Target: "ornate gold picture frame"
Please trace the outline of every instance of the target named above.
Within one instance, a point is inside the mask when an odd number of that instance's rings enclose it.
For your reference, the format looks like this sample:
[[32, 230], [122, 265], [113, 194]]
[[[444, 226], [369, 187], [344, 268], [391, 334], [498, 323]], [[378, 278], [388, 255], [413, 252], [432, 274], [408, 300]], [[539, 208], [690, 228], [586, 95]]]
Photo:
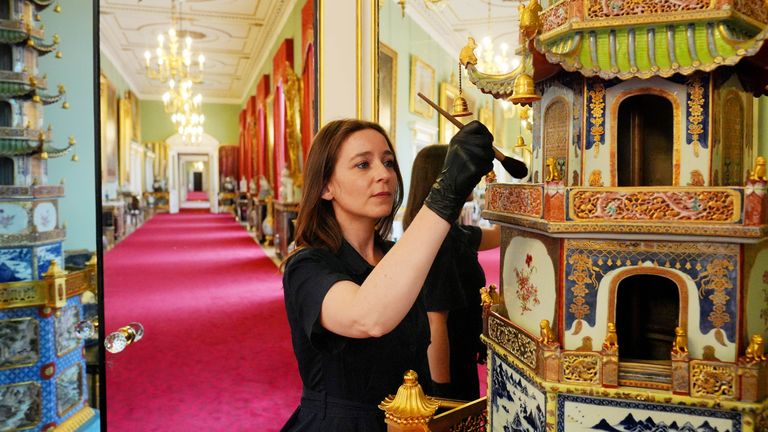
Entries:
[[117, 182], [118, 178], [118, 108], [117, 91], [104, 74], [100, 74], [100, 102], [101, 142], [101, 160], [102, 182], [107, 183]]
[[[440, 87], [439, 106], [449, 112], [453, 112], [453, 107], [454, 101], [459, 94], [458, 88], [452, 84], [447, 82], [441, 82], [439, 86]], [[442, 116], [438, 116], [438, 139], [440, 144], [448, 144], [451, 138], [458, 132], [458, 128]]]
[[423, 94], [431, 100], [435, 100], [435, 69], [415, 55], [411, 55], [410, 85], [410, 99], [409, 108], [412, 113], [417, 114], [427, 119], [431, 119], [433, 115], [433, 110], [427, 103], [417, 96], [419, 92]]
[[379, 86], [378, 115], [377, 121], [385, 129], [394, 147], [396, 138], [396, 119], [397, 105], [396, 101], [397, 81], [397, 52], [390, 47], [380, 42], [379, 47], [378, 72]]

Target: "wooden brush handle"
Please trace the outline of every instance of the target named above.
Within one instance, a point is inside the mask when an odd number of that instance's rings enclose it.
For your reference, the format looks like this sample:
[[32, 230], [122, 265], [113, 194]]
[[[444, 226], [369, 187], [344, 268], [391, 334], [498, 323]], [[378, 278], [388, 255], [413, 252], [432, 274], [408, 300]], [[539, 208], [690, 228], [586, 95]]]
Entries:
[[[435, 103], [420, 92], [416, 94], [447, 119], [458, 128], [461, 129], [465, 126], [463, 123], [447, 111]], [[493, 147], [494, 153], [494, 158], [501, 162], [507, 157], [502, 153], [495, 146]]]

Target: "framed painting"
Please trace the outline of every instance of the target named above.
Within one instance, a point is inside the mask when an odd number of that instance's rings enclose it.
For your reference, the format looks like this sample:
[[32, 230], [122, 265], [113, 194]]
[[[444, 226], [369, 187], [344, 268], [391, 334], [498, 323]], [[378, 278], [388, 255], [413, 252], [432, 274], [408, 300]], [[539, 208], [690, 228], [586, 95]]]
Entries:
[[100, 74], [100, 112], [101, 134], [101, 171], [103, 183], [115, 183], [118, 179], [118, 124], [117, 113], [118, 107], [117, 92], [114, 86], [110, 83], [105, 75]]
[[416, 56], [412, 55], [411, 58], [410, 81], [410, 101], [409, 108], [412, 113], [417, 114], [427, 119], [431, 119], [434, 111], [427, 103], [417, 96], [418, 93], [422, 93], [431, 100], [435, 100], [435, 69]]
[[[457, 87], [447, 82], [441, 82], [440, 85], [439, 106], [449, 112], [453, 112], [453, 105], [455, 100], [459, 93]], [[438, 139], [440, 144], [448, 144], [451, 138], [458, 132], [458, 128], [442, 116], [439, 116], [438, 121]]]
[[396, 136], [396, 117], [397, 105], [396, 100], [397, 66], [397, 52], [390, 47], [380, 42], [379, 47], [378, 72], [379, 97], [378, 104], [378, 123], [385, 129], [394, 147]]

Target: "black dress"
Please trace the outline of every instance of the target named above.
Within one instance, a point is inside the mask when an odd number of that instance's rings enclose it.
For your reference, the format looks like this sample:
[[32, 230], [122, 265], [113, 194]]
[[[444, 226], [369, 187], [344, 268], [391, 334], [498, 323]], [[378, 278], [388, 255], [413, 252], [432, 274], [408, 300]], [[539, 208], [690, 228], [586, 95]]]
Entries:
[[[423, 303], [417, 300], [402, 322], [391, 332], [379, 338], [354, 339], [338, 335], [323, 328], [319, 320], [322, 302], [329, 289], [338, 281], [347, 280], [361, 284], [373, 269], [346, 240], [337, 253], [318, 248], [311, 248], [300, 251], [288, 261], [283, 278], [285, 302], [293, 346], [304, 388], [300, 405], [285, 425], [282, 431], [386, 431], [384, 416], [378, 406], [387, 395], [394, 394], [402, 383], [404, 374], [408, 369], [416, 370], [422, 383], [430, 381], [426, 352], [429, 342], [429, 327]], [[390, 242], [379, 242], [385, 253], [392, 246]]]
[[428, 312], [449, 311], [447, 323], [450, 348], [450, 368], [451, 384], [434, 391], [434, 396], [463, 400], [474, 400], [479, 398], [479, 383], [477, 365], [479, 357], [484, 355], [485, 348], [479, 338], [482, 331], [482, 311], [479, 289], [485, 286], [486, 281], [484, 272], [478, 261], [477, 253], [482, 237], [482, 231], [479, 227], [453, 224], [441, 247], [426, 279], [422, 294]]

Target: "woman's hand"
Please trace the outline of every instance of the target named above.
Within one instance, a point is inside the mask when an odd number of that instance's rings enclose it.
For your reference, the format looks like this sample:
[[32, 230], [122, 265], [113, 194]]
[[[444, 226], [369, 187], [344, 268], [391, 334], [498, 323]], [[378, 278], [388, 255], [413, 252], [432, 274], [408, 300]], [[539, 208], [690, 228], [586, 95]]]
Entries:
[[493, 136], [483, 124], [477, 121], [472, 121], [463, 127], [451, 140], [442, 171], [437, 179], [424, 203], [430, 209], [449, 223], [453, 223], [458, 217], [466, 199], [483, 176], [492, 170], [494, 153], [492, 145]]

